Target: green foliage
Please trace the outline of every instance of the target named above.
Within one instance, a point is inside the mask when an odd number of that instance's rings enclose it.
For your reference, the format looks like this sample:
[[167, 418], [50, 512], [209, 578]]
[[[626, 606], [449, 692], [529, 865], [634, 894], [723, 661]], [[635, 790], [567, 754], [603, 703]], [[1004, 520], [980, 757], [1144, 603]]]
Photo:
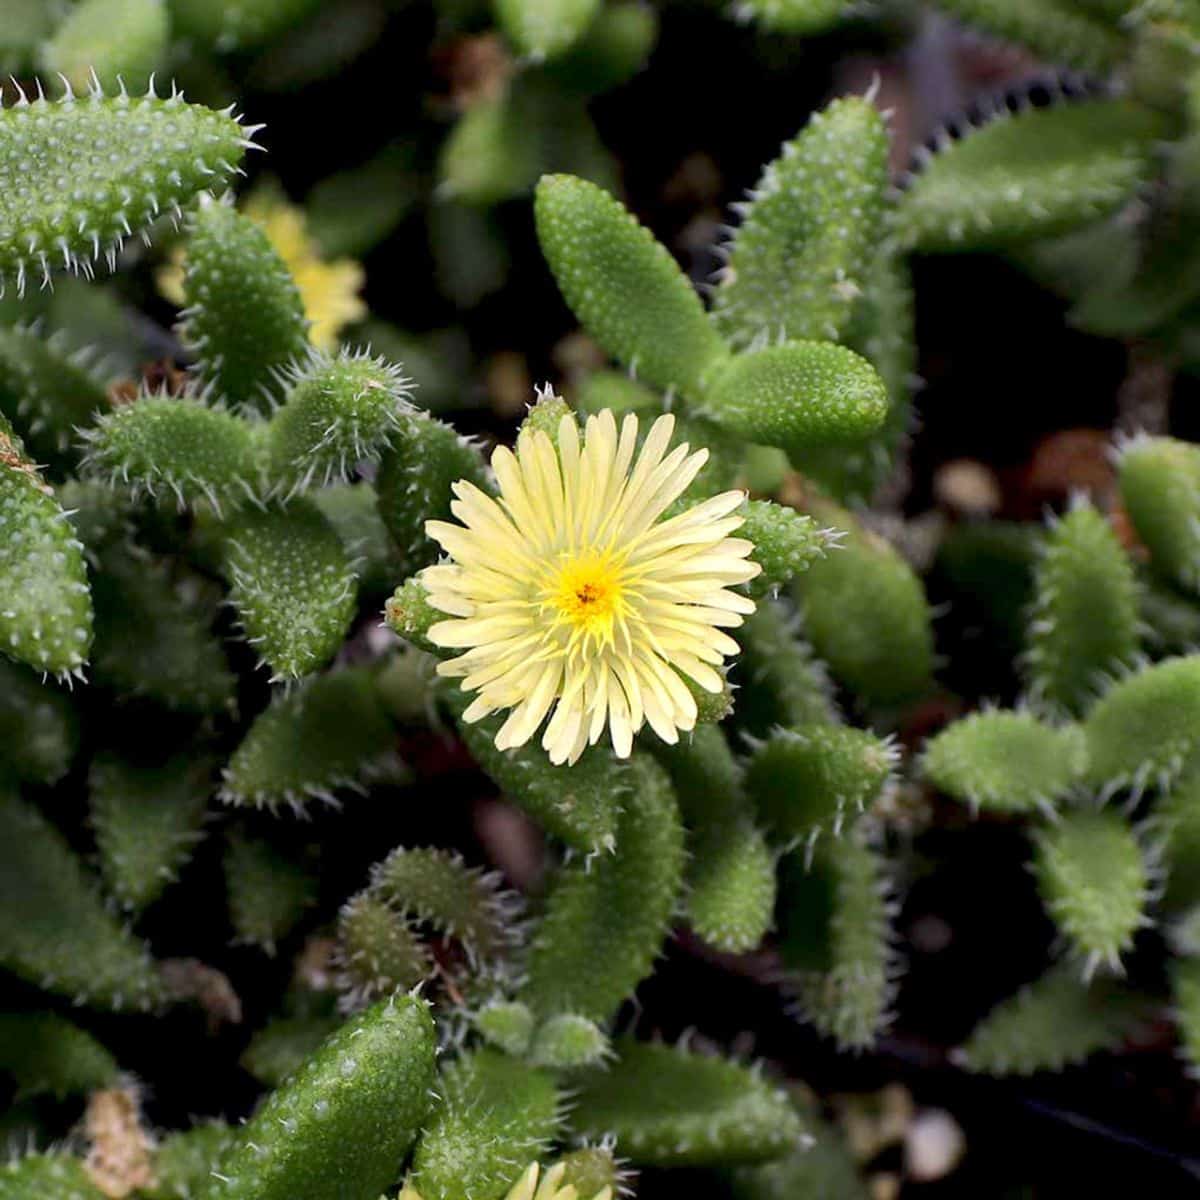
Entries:
[[661, 949], [680, 892], [684, 865], [684, 836], [676, 801], [666, 771], [640, 754], [630, 763], [631, 787], [616, 825], [616, 851], [589, 860], [580, 858], [560, 868], [532, 937], [522, 997], [539, 1017], [573, 1012], [601, 1023], [608, 1021], [650, 971]]
[[539, 1027], [533, 1037], [530, 1049], [530, 1060], [537, 1065], [552, 1070], [571, 1070], [597, 1064], [610, 1056], [611, 1050], [608, 1038], [594, 1022], [572, 1013], [564, 1013], [550, 1018]]
[[656, 748], [656, 753], [670, 774], [687, 829], [686, 916], [697, 933], [709, 944], [728, 953], [747, 952], [757, 946], [771, 925], [776, 894], [775, 857], [757, 825], [744, 785], [742, 766], [733, 755], [723, 732], [714, 725], [699, 725], [690, 738], [676, 746]]
[[277, 491], [287, 495], [347, 479], [357, 463], [378, 459], [400, 427], [408, 405], [409, 383], [400, 370], [379, 358], [344, 351], [336, 357], [314, 353], [304, 365], [297, 368], [286, 401], [273, 415], [266, 436], [269, 480]]
[[966, 1070], [994, 1075], [1027, 1075], [1042, 1071], [1059, 1071], [1103, 1050], [1116, 1049], [1150, 1016], [1147, 1002], [1109, 979], [1083, 983], [1075, 970], [1059, 964], [1012, 997], [1001, 1002], [975, 1027], [955, 1058]]
[[99, 555], [93, 583], [96, 616], [96, 639], [92, 658], [96, 683], [126, 696], [148, 698], [169, 708], [186, 712], [216, 713], [233, 707], [236, 681], [213, 629], [220, 593], [177, 561], [163, 560], [117, 543]]
[[696, 292], [665, 249], [617, 200], [595, 185], [566, 175], [545, 176], [537, 186], [535, 216], [542, 250], [566, 300], [580, 321], [605, 349], [656, 388], [677, 390], [689, 397], [700, 392], [705, 375], [729, 353], [706, 316]]
[[890, 1019], [896, 967], [892, 946], [891, 907], [884, 857], [861, 835], [831, 840], [818, 847], [803, 875], [794, 859], [790, 864], [790, 879], [782, 885], [782, 951], [785, 963], [796, 969], [790, 980], [800, 1015], [842, 1048], [857, 1050], [871, 1046]]
[[[387, 602], [385, 608], [385, 623], [398, 635], [417, 649], [438, 656], [444, 656], [445, 652], [428, 641], [427, 634], [432, 625], [446, 617], [429, 603], [428, 594], [418, 577], [412, 577], [399, 586]], [[460, 702], [465, 706], [465, 700]]]
[[861, 440], [879, 429], [887, 413], [888, 399], [884, 384], [871, 364], [854, 352], [829, 342], [789, 342], [736, 356], [713, 372], [702, 411], [721, 427], [748, 441], [779, 447], [796, 459], [809, 449]]
[[0, 658], [0, 773], [33, 783], [54, 784], [67, 773], [78, 747], [79, 735], [77, 719], [67, 695], [58, 688], [41, 682], [31, 669]]
[[197, 398], [162, 395], [145, 395], [102, 416], [95, 426], [84, 433], [86, 448], [84, 470], [94, 477], [107, 479], [112, 487], [127, 489], [135, 499], [145, 495], [162, 504], [172, 495], [179, 506], [207, 504], [217, 511], [243, 503], [261, 491], [253, 428], [230, 412], [204, 405]]
[[933, 666], [931, 615], [921, 582], [913, 570], [888, 543], [859, 524], [848, 512], [821, 500], [814, 500], [808, 508], [819, 521], [829, 523], [845, 533], [838, 550], [813, 563], [793, 589], [803, 617], [804, 627], [816, 651], [838, 680], [850, 688], [861, 702], [879, 705], [898, 704], [929, 690]]
[[[0, 193], [6, 198], [0, 212], [0, 280], [13, 280], [21, 293], [29, 276], [48, 280], [53, 269], [86, 270], [103, 255], [111, 271], [121, 246], [133, 233], [147, 232], [161, 212], [176, 213], [202, 191], [219, 188], [231, 178], [248, 144], [247, 133], [233, 116], [184, 103], [181, 97], [104, 98], [97, 93], [79, 101], [68, 94], [61, 100], [27, 102], [21, 92], [17, 105], [0, 110]], [[70, 187], [70, 204], [63, 204], [63, 186]]]
[[834, 26], [852, 11], [852, 0], [742, 0], [736, 11], [740, 18], [754, 21], [765, 29], [786, 34], [814, 34], [821, 33]]
[[1083, 5], [1067, 0], [936, 0], [939, 6], [981, 30], [1027, 45], [1041, 57], [1098, 74], [1105, 74], [1117, 66], [1125, 54], [1126, 41], [1116, 30], [1099, 18], [1080, 10]]
[[457, 730], [475, 760], [508, 799], [519, 806], [547, 831], [571, 848], [588, 855], [611, 851], [619, 835], [620, 811], [630, 785], [629, 770], [604, 746], [591, 747], [567, 772], [551, 764], [544, 750], [534, 742], [506, 751], [497, 750], [493, 740], [505, 718], [500, 713], [469, 724], [462, 717], [470, 699], [458, 687], [446, 686], [439, 695], [455, 719]]
[[533, 1014], [526, 1004], [514, 1001], [497, 1000], [487, 1003], [473, 1016], [473, 1024], [482, 1037], [490, 1044], [513, 1056], [522, 1056], [527, 1053], [533, 1038], [536, 1022]]
[[863, 729], [829, 724], [818, 724], [778, 730], [754, 749], [747, 771], [746, 786], [764, 822], [783, 842], [802, 842], [811, 847], [822, 833], [838, 836], [883, 795], [893, 776], [899, 755], [892, 744]]
[[1033, 695], [1054, 709], [1077, 715], [1084, 711], [1095, 694], [1099, 683], [1132, 661], [1138, 650], [1139, 621], [1137, 587], [1133, 567], [1107, 520], [1093, 508], [1078, 505], [1048, 533], [1036, 574], [1036, 594], [1030, 620], [1027, 671]]
[[1166, 132], [1162, 117], [1127, 100], [1096, 99], [1003, 115], [935, 153], [910, 182], [895, 210], [894, 230], [905, 246], [924, 251], [972, 250], [1062, 234], [1103, 218], [1124, 204], [1149, 177], [1156, 142]]
[[1170, 912], [1200, 904], [1200, 777], [1195, 770], [1189, 770], [1172, 788], [1171, 792], [1159, 802], [1158, 815], [1161, 823], [1163, 860], [1167, 874], [1164, 905]]
[[562, 1097], [551, 1076], [485, 1047], [459, 1057], [442, 1070], [439, 1091], [442, 1097], [417, 1147], [409, 1180], [425, 1200], [498, 1200], [532, 1160], [537, 1160], [556, 1132], [561, 1120]]
[[47, 1153], [14, 1158], [0, 1167], [0, 1196], [5, 1200], [25, 1200], [36, 1196], [40, 1200], [103, 1200], [103, 1195], [87, 1175], [80, 1160], [63, 1154]]
[[226, 1125], [215, 1122], [196, 1126], [189, 1130], [168, 1136], [159, 1143], [154, 1158], [155, 1184], [144, 1193], [148, 1200], [190, 1200], [209, 1184], [212, 1172], [237, 1135]]
[[355, 563], [361, 593], [375, 596], [390, 592], [397, 577], [403, 573], [397, 561], [398, 557], [379, 512], [377, 495], [373, 484], [364, 480], [355, 483], [335, 484], [313, 493], [310, 498], [337, 533], [350, 560]]
[[1111, 810], [1080, 810], [1065, 814], [1057, 824], [1037, 830], [1034, 836], [1035, 846], [1034, 869], [1040, 895], [1052, 917], [1075, 951], [1084, 958], [1087, 975], [1102, 963], [1112, 970], [1120, 970], [1120, 956], [1131, 947], [1137, 929], [1150, 922], [1145, 912], [1149, 898], [1149, 875], [1144, 853], [1128, 823]]
[[428, 1116], [435, 1077], [435, 1028], [423, 1001], [411, 996], [397, 996], [381, 1002], [341, 1027], [266, 1102], [237, 1135], [200, 1197], [206, 1200], [322, 1200], [334, 1195], [350, 1200], [374, 1200], [394, 1181]]
[[43, 672], [64, 676], [79, 672], [87, 658], [93, 635], [93, 612], [80, 543], [57, 500], [0, 417], [0, 586], [0, 651]]
[[1176, 961], [1173, 965], [1171, 980], [1175, 1021], [1179, 1031], [1182, 1052], [1193, 1076], [1200, 1075], [1200, 958], [1189, 958]]
[[447, 424], [417, 412], [405, 413], [383, 456], [377, 478], [379, 511], [409, 573], [436, 562], [441, 550], [425, 533], [425, 520], [451, 518], [452, 486], [461, 479], [488, 491], [488, 478], [477, 447]]
[[1137, 438], [1126, 444], [1121, 450], [1119, 478], [1123, 504], [1141, 539], [1150, 551], [1154, 568], [1168, 579], [1193, 594], [1200, 593], [1200, 447], [1170, 438]]
[[136, 914], [155, 901], [169, 883], [174, 881], [202, 836], [200, 830], [210, 794], [211, 762], [180, 756], [156, 767], [105, 756], [93, 761], [89, 775], [90, 820], [95, 833], [102, 874], [109, 891], [123, 908]]
[[989, 710], [972, 714], [950, 725], [927, 743], [921, 765], [926, 778], [940, 790], [978, 809], [1003, 813], [1053, 812], [1052, 804], [1081, 781], [1087, 768], [1087, 743], [1078, 726], [1052, 727], [1026, 711]]
[[241, 1065], [263, 1084], [271, 1088], [278, 1087], [299, 1068], [342, 1023], [340, 1016], [311, 1016], [276, 1017], [255, 1034], [240, 1059]]
[[246, 50], [266, 44], [300, 22], [317, 7], [318, 0], [168, 0], [174, 29], [178, 34], [221, 51]]
[[258, 947], [271, 955], [275, 954], [278, 943], [289, 934], [316, 900], [318, 882], [304, 866], [285, 856], [268, 842], [261, 839], [235, 834], [229, 838], [223, 862], [230, 915], [237, 941]]
[[[888, 135], [883, 117], [872, 103], [853, 97], [839, 100], [814, 116], [805, 130], [784, 146], [781, 155], [767, 166], [748, 202], [740, 207], [742, 222], [730, 247], [728, 264], [714, 298], [713, 314], [718, 328], [739, 349], [785, 339], [840, 339], [849, 325], [870, 264], [882, 217], [887, 180]], [[765, 22], [779, 28], [787, 25], [785, 17]], [[775, 10], [794, 9], [802, 6], [781, 4]]]
[[116, 1010], [154, 1008], [165, 1002], [165, 988], [144, 946], [125, 929], [105, 906], [99, 892], [59, 833], [37, 811], [11, 795], [0, 793], [0, 965], [46, 990], [93, 1007]]
[[736, 720], [743, 730], [763, 738], [777, 725], [787, 728], [822, 723], [837, 723], [840, 719], [832, 698], [832, 688], [823, 664], [816, 659], [811, 648], [801, 635], [800, 622], [781, 602], [760, 601], [755, 613], [748, 616], [737, 634], [743, 651], [733, 670], [741, 685], [737, 700]]
[[755, 1163], [779, 1157], [794, 1148], [804, 1134], [801, 1122], [785, 1093], [766, 1081], [760, 1073], [727, 1059], [695, 1053], [682, 1048], [621, 1039], [616, 1043], [617, 1059], [606, 1069], [585, 1075], [570, 1120], [575, 1133], [596, 1138], [611, 1133], [619, 1150], [639, 1165], [668, 1166]]
[[11, 421], [38, 460], [57, 469], [72, 464], [77, 428], [89, 425], [95, 416], [107, 407], [107, 396], [91, 364], [92, 354], [70, 349], [66, 337], [60, 333], [43, 338], [33, 329], [17, 326], [0, 329], [0, 412]]
[[265, 409], [280, 398], [284, 390], [283, 371], [307, 353], [308, 346], [307, 323], [300, 293], [287, 267], [259, 224], [227, 204], [203, 204], [189, 224], [184, 291], [188, 306], [181, 314], [181, 336], [198, 359], [194, 369], [204, 388], [223, 401], [250, 410]]
[[242, 508], [224, 527], [224, 569], [230, 583], [230, 597], [250, 643], [255, 646], [274, 679], [299, 678], [325, 666], [345, 639], [356, 608], [357, 575], [341, 538], [315, 505], [301, 497], [280, 505]]
[[560, 56], [578, 42], [595, 17], [600, 6], [599, 0], [493, 0], [499, 26], [518, 52], [535, 60], [552, 59]]
[[1130, 787], [1139, 791], [1154, 782], [1164, 788], [1181, 773], [1184, 764], [1200, 744], [1200, 655], [1170, 659], [1128, 675], [1114, 685], [1090, 710], [1083, 726], [1088, 742], [1090, 783], [1110, 791]]
[[0, 1012], [0, 1071], [13, 1077], [17, 1098], [48, 1093], [59, 1098], [82, 1094], [110, 1085], [118, 1075], [118, 1064], [109, 1051], [88, 1033], [58, 1015], [48, 1012]]
[[169, 34], [167, 0], [83, 0], [69, 14], [42, 48], [42, 65], [47, 72], [64, 75], [78, 91], [87, 90], [94, 70], [102, 86], [113, 89], [121, 78], [131, 87], [143, 88], [165, 56]]
[[286, 692], [281, 692], [255, 720], [225, 769], [220, 796], [226, 803], [276, 809], [281, 802], [299, 810], [306, 799], [315, 798], [331, 802], [337, 789], [360, 787], [362, 781], [394, 765], [394, 730], [381, 705], [369, 670], [346, 669], [314, 678]]
[[409, 923], [382, 898], [368, 892], [352, 897], [341, 910], [338, 921], [339, 959], [342, 969], [338, 985], [350, 1005], [358, 1006], [401, 989], [413, 989], [433, 972], [433, 960], [428, 950]]

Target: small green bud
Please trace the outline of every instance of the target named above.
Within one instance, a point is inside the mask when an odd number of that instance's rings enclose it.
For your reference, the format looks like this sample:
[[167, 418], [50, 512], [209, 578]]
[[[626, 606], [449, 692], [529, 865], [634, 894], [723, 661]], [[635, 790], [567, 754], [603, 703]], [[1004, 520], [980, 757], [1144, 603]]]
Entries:
[[535, 216], [541, 247], [570, 308], [601, 345], [651, 385], [695, 396], [709, 370], [727, 356], [728, 350], [710, 324], [698, 295], [665, 248], [614, 198], [595, 185], [567, 175], [547, 175], [537, 186]]
[[938, 789], [975, 808], [1004, 813], [1053, 812], [1051, 805], [1081, 781], [1087, 767], [1087, 742], [1079, 726], [1053, 727], [1027, 712], [987, 711], [972, 714], [951, 724], [926, 744], [922, 760], [923, 773]]
[[445, 619], [445, 614], [431, 606], [428, 599], [428, 594], [418, 577], [413, 576], [398, 587], [385, 606], [385, 622], [397, 635], [411, 643], [414, 647], [434, 655], [441, 655], [446, 653], [428, 641], [427, 632], [434, 623]]
[[423, 1001], [411, 996], [396, 996], [382, 1002], [344, 1024], [274, 1093], [240, 1131], [199, 1196], [201, 1200], [343, 1200], [376, 1200], [394, 1181], [429, 1114], [435, 1074], [436, 1029]]
[[818, 724], [798, 728], [778, 730], [754, 750], [747, 769], [746, 786], [764, 822], [783, 841], [801, 841], [811, 846], [822, 833], [838, 836], [884, 794], [894, 775], [899, 756], [895, 745], [869, 732], [848, 726]]
[[1132, 564], [1107, 520], [1091, 507], [1077, 506], [1050, 530], [1036, 574], [1036, 595], [1031, 614], [1027, 654], [1027, 671], [1033, 695], [1055, 709], [1076, 715], [1086, 710], [1102, 681], [1130, 663], [1137, 653], [1139, 640], [1137, 585]]
[[166, 503], [170, 494], [180, 507], [207, 503], [219, 512], [224, 507], [236, 507], [259, 492], [259, 471], [253, 427], [225, 410], [209, 408], [195, 398], [162, 395], [145, 395], [104, 415], [84, 436], [86, 449], [82, 467], [91, 476], [107, 479], [113, 488], [126, 489], [135, 499], [146, 494], [158, 503]]
[[473, 1017], [473, 1025], [487, 1042], [508, 1054], [520, 1057], [527, 1053], [534, 1034], [535, 1018], [527, 1005], [517, 1001], [492, 1001], [479, 1010]]
[[270, 485], [278, 492], [288, 495], [348, 479], [359, 462], [378, 460], [401, 425], [403, 415], [409, 408], [410, 383], [400, 370], [381, 359], [344, 351], [334, 357], [314, 352], [308, 361], [295, 371], [285, 403], [273, 415], [265, 437]]
[[1149, 899], [1149, 878], [1144, 854], [1127, 822], [1111, 810], [1080, 810], [1065, 815], [1057, 824], [1036, 831], [1034, 866], [1039, 892], [1051, 916], [1077, 952], [1085, 958], [1085, 973], [1089, 976], [1100, 963], [1115, 971], [1120, 970], [1120, 955], [1132, 946], [1134, 933], [1149, 921], [1144, 913]]
[[576, 1014], [564, 1013], [550, 1018], [537, 1029], [530, 1048], [530, 1061], [539, 1066], [552, 1070], [572, 1070], [601, 1063], [612, 1054], [608, 1036], [592, 1021]]
[[804, 1135], [800, 1120], [784, 1092], [763, 1079], [760, 1073], [735, 1062], [660, 1044], [637, 1043], [625, 1037], [616, 1043], [617, 1058], [607, 1069], [591, 1071], [582, 1081], [570, 1121], [575, 1134], [595, 1138], [613, 1134], [620, 1150], [639, 1165], [672, 1167], [691, 1166], [726, 1166], [771, 1160], [795, 1148]]
[[380, 897], [367, 893], [355, 896], [343, 906], [338, 919], [338, 956], [341, 967], [338, 984], [348, 1005], [356, 1008], [397, 991], [411, 989], [426, 979], [435, 969], [432, 956], [408, 921]]
[[251, 644], [255, 646], [274, 679], [301, 677], [325, 666], [344, 641], [356, 609], [357, 575], [342, 541], [314, 504], [300, 497], [279, 506], [243, 509], [224, 526], [224, 570], [230, 582], [230, 597]]
[[1119, 1047], [1150, 1014], [1146, 1001], [1109, 980], [1081, 982], [1076, 971], [1058, 965], [1013, 996], [1001, 1002], [975, 1028], [955, 1056], [956, 1061], [970, 1071], [999, 1076], [1032, 1074], [1042, 1071], [1061, 1071], [1064, 1067], [1081, 1062], [1095, 1053]]
[[763, 573], [749, 583], [749, 593], [757, 598], [771, 594], [809, 568], [810, 564], [828, 552], [836, 552], [837, 544], [831, 532], [820, 528], [812, 517], [798, 513], [794, 509], [767, 501], [751, 500], [746, 505], [744, 522], [737, 535], [754, 543], [753, 559], [763, 567]]
[[181, 314], [180, 336], [197, 357], [195, 372], [205, 388], [224, 402], [250, 410], [266, 410], [285, 392], [282, 372], [308, 353], [308, 325], [300, 292], [287, 267], [259, 224], [227, 203], [202, 204], [189, 225], [184, 290], [188, 306]]
[[283, 802], [300, 811], [309, 797], [331, 801], [337, 789], [360, 787], [362, 780], [395, 768], [395, 731], [380, 702], [369, 670], [346, 669], [310, 679], [289, 691], [277, 694], [268, 708], [256, 718], [226, 767], [220, 794], [225, 803], [240, 806], [252, 805], [274, 809]]

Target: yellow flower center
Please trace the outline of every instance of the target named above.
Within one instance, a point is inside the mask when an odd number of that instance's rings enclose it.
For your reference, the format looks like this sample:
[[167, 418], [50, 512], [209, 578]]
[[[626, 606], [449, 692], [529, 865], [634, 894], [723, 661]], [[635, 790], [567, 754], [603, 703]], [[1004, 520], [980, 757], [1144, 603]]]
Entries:
[[548, 606], [557, 612], [559, 618], [573, 626], [575, 635], [591, 635], [606, 640], [611, 637], [614, 620], [624, 608], [623, 588], [619, 568], [606, 556], [592, 554], [569, 561], [559, 569], [549, 591]]

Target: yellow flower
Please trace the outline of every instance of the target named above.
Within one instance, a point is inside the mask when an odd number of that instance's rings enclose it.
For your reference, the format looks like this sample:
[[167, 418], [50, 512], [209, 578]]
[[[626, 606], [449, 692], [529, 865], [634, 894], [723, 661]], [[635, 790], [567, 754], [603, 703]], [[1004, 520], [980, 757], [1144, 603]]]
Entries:
[[462, 525], [430, 520], [425, 528], [452, 560], [426, 569], [420, 576], [433, 606], [453, 618], [433, 624], [428, 635], [437, 646], [466, 650], [438, 667], [440, 675], [462, 678], [462, 690], [478, 692], [464, 714], [470, 722], [502, 709], [512, 709], [494, 740], [501, 750], [525, 744], [554, 708], [541, 740], [553, 763], [573, 762], [608, 729], [616, 754], [630, 755], [633, 735], [646, 723], [668, 744], [695, 726], [697, 705], [681, 674], [714, 694], [724, 688], [720, 665], [739, 648], [722, 628], [739, 626], [755, 603], [729, 588], [757, 576], [761, 567], [747, 560], [753, 543], [728, 536], [743, 523], [734, 513], [745, 497], [738, 491], [723, 493], [662, 521], [663, 512], [686, 490], [708, 457], [684, 444], [667, 453], [675, 422], [669, 414], [655, 421], [635, 462], [638, 420], [628, 414], [619, 430], [610, 410], [588, 418], [582, 443], [574, 417], [561, 419], [557, 450], [545, 432], [522, 430], [514, 453], [501, 446], [491, 460], [501, 493], [496, 501], [465, 480], [455, 484], [452, 511]]
[[[341, 329], [366, 317], [368, 311], [359, 294], [366, 278], [362, 266], [354, 260], [342, 259], [326, 262], [313, 238], [308, 234], [303, 210], [284, 201], [274, 189], [260, 189], [245, 201], [242, 211], [263, 229], [272, 245], [287, 266], [298, 288], [310, 326], [309, 337], [315, 347], [322, 350], [335, 349]], [[164, 297], [179, 307], [185, 303], [184, 283], [185, 247], [181, 245], [175, 248], [157, 275], [158, 288]]]
[[[613, 1200], [612, 1187], [606, 1186], [590, 1197], [579, 1197], [576, 1187], [570, 1184], [564, 1186], [562, 1182], [566, 1169], [564, 1164], [557, 1164], [540, 1176], [540, 1167], [536, 1163], [530, 1165], [520, 1179], [508, 1192], [505, 1200]], [[407, 1183], [396, 1200], [422, 1200], [420, 1193]]]

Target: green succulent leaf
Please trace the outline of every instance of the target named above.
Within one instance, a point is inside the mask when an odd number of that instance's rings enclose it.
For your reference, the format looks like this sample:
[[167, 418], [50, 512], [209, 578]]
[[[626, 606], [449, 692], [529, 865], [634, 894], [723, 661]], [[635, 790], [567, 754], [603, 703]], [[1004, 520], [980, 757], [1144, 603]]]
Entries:
[[164, 59], [168, 47], [169, 23], [166, 0], [82, 0], [58, 27], [53, 37], [41, 47], [42, 66], [48, 72], [65, 76], [77, 91], [87, 91], [94, 71], [103, 88], [114, 88], [122, 81], [132, 87], [143, 88]]
[[1193, 595], [1200, 594], [1200, 447], [1176, 439], [1143, 437], [1132, 440], [1122, 448], [1119, 463], [1119, 479], [1122, 502], [1140, 538], [1150, 551], [1153, 567], [1164, 576]]
[[195, 40], [203, 46], [224, 52], [253, 49], [267, 44], [303, 22], [318, 6], [320, 0], [168, 0], [174, 31], [181, 36]]
[[31, 1154], [15, 1158], [0, 1167], [0, 1196], [7, 1200], [23, 1200], [34, 1197], [40, 1200], [104, 1200], [104, 1194], [95, 1185], [85, 1171], [81, 1159], [59, 1153]]
[[518, 53], [537, 61], [554, 59], [562, 55], [581, 39], [600, 8], [599, 0], [494, 0], [497, 23]]
[[230, 915], [237, 940], [242, 943], [258, 947], [273, 956], [279, 942], [288, 936], [317, 899], [317, 880], [305, 866], [282, 853], [265, 840], [244, 835], [239, 832], [232, 835], [227, 844], [223, 862]]
[[[748, 202], [738, 207], [743, 219], [729, 250], [728, 264], [714, 296], [713, 315], [719, 330], [739, 349], [785, 339], [841, 339], [851, 321], [878, 239], [887, 185], [888, 134], [884, 119], [871, 102], [853, 97], [839, 100], [814, 115], [805, 129], [768, 165]], [[793, 3], [772, 6], [777, 9], [801, 7]]]
[[200, 1200], [327, 1200], [331, 1195], [350, 1200], [376, 1200], [394, 1181], [428, 1117], [435, 1078], [436, 1029], [423, 1001], [403, 994], [385, 1000], [343, 1025], [275, 1092], [241, 1130], [200, 1194]]
[[0, 1013], [0, 1071], [10, 1075], [16, 1083], [17, 1097], [47, 1094], [60, 1098], [79, 1095], [111, 1085], [119, 1074], [118, 1064], [109, 1051], [90, 1034], [62, 1017], [50, 1012], [11, 1012]]
[[528, 955], [526, 983], [520, 996], [541, 1018], [571, 1012], [601, 1023], [608, 1021], [650, 971], [663, 943], [680, 893], [684, 866], [684, 834], [669, 777], [654, 761], [639, 755], [631, 762], [629, 786], [616, 826], [616, 850], [590, 859], [578, 858], [560, 869], [534, 934]]
[[728, 355], [728, 350], [708, 320], [697, 294], [665, 248], [614, 198], [596, 185], [567, 175], [549, 175], [537, 185], [535, 216], [541, 247], [569, 306], [585, 327], [605, 349], [654, 387], [676, 390], [689, 397], [700, 393], [705, 375]]
[[202, 192], [223, 188], [235, 172], [252, 135], [231, 115], [184, 103], [181, 97], [105, 98], [98, 91], [84, 98], [26, 101], [20, 90], [18, 104], [0, 110], [0, 193], [5, 199], [0, 211], [0, 280], [12, 281], [22, 293], [28, 280], [49, 280], [54, 269], [87, 270], [102, 256], [114, 270], [117, 253], [130, 235], [148, 232], [161, 212], [176, 214]]
[[1081, 810], [1065, 814], [1058, 823], [1035, 832], [1034, 872], [1040, 894], [1052, 918], [1077, 952], [1085, 959], [1085, 973], [1090, 974], [1100, 963], [1115, 971], [1120, 969], [1120, 956], [1132, 946], [1134, 933], [1148, 922], [1149, 876], [1144, 853], [1127, 821], [1111, 810]]
[[20, 664], [0, 658], [0, 772], [31, 783], [55, 784], [67, 773], [78, 748], [80, 734], [74, 710], [65, 692], [54, 686], [42, 682], [34, 671]]
[[1006, 113], [934, 154], [913, 178], [895, 209], [894, 230], [905, 246], [924, 251], [967, 251], [1059, 235], [1103, 219], [1130, 199], [1151, 173], [1156, 145], [1166, 132], [1162, 117], [1127, 100], [1097, 99]]
[[614, 1135], [619, 1151], [640, 1166], [727, 1166], [768, 1161], [792, 1151], [803, 1138], [803, 1125], [785, 1093], [764, 1079], [760, 1073], [733, 1061], [660, 1044], [637, 1043], [625, 1037], [616, 1041], [616, 1060], [605, 1069], [584, 1076], [570, 1120], [576, 1134], [593, 1138]]
[[926, 744], [922, 760], [923, 775], [938, 789], [978, 809], [1005, 813], [1052, 812], [1051, 805], [1083, 780], [1087, 767], [1087, 741], [1078, 726], [1053, 727], [1028, 712], [991, 710], [972, 714], [951, 724]]

